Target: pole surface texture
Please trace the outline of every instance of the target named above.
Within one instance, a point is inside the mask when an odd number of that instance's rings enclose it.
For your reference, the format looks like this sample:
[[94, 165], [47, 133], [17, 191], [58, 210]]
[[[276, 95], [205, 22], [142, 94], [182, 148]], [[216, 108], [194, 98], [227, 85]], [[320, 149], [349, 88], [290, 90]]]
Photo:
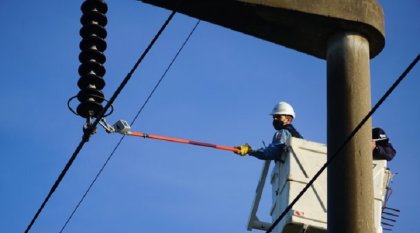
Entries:
[[[360, 121], [367, 115], [371, 107], [369, 52], [369, 41], [359, 34], [351, 33], [338, 33], [330, 38], [328, 42], [327, 55], [327, 130], [328, 158], [333, 155]], [[372, 165], [371, 128], [371, 120], [369, 120], [359, 131], [341, 152], [328, 168], [328, 233], [375, 233], [374, 218], [374, 211]]]

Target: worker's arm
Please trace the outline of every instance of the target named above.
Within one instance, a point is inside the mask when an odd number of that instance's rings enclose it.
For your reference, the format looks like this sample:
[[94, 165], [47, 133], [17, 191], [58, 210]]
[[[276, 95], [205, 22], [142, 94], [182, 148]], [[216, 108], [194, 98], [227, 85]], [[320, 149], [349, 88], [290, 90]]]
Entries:
[[392, 160], [394, 157], [396, 153], [396, 152], [391, 143], [387, 143], [386, 145], [382, 145], [378, 143], [377, 143], [375, 148], [373, 150], [373, 158], [376, 159], [384, 159], [388, 161]]
[[286, 142], [288, 141], [291, 136], [290, 132], [287, 130], [282, 130], [276, 131], [276, 134], [274, 135], [272, 143], [267, 147], [252, 151], [248, 154], [262, 160], [280, 160], [280, 157], [284, 150], [286, 146]]

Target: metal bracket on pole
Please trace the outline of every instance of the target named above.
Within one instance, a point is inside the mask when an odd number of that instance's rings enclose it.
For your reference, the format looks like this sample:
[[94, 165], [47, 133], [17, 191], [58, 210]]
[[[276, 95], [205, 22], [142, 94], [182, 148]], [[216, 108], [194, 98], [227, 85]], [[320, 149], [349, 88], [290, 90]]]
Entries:
[[262, 193], [266, 179], [269, 168], [270, 162], [270, 160], [266, 160], [263, 166], [262, 172], [257, 186], [256, 193], [252, 207], [250, 215], [248, 222], [247, 230], [250, 231], [253, 229], [264, 230], [270, 229], [271, 223], [261, 222], [256, 215], [260, 201]]

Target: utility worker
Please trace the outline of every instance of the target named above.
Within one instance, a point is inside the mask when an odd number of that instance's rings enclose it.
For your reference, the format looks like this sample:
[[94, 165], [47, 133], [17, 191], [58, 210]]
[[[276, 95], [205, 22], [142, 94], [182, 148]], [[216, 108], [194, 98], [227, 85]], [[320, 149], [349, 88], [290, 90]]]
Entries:
[[276, 131], [274, 135], [271, 143], [268, 147], [264, 147], [257, 150], [253, 150], [249, 144], [245, 144], [241, 146], [234, 147], [240, 150], [234, 153], [238, 154], [242, 156], [246, 155], [250, 155], [262, 160], [280, 160], [281, 155], [286, 147], [286, 144], [291, 137], [303, 138], [297, 130], [293, 127], [292, 122], [295, 117], [295, 113], [293, 107], [289, 104], [285, 102], [280, 102], [275, 105], [270, 115], [272, 115], [273, 119], [273, 126]]
[[390, 144], [389, 139], [384, 130], [380, 128], [376, 128], [372, 129], [372, 141], [373, 155], [373, 159], [385, 160], [389, 161], [393, 159], [396, 153], [396, 151], [393, 147], [391, 143]]

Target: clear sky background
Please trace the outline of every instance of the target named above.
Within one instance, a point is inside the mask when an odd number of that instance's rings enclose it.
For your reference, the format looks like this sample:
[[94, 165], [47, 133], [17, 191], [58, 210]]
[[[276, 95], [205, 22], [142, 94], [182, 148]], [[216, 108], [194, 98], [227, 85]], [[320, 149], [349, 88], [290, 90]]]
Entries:
[[[254, 147], [262, 147], [262, 141], [269, 143], [274, 132], [269, 114], [275, 103], [284, 100], [292, 104], [297, 114], [294, 124], [306, 139], [326, 144], [326, 61], [299, 52], [206, 22], [201, 22], [188, 43], [132, 127], [136, 131], [232, 146], [248, 142]], [[0, 232], [23, 232], [36, 212], [81, 139], [84, 120], [70, 112], [66, 101], [80, 90], [76, 84], [78, 80], [81, 5], [82, 1], [22, 1], [0, 0], [0, 77], [2, 81], [0, 126]], [[130, 137], [126, 137], [107, 165], [64, 231], [81, 233], [102, 232], [199, 232], [204, 233], [227, 232], [246, 232], [246, 226], [263, 162], [252, 157], [240, 157], [230, 152], [201, 147]], [[373, 116], [373, 126], [383, 126], [398, 152], [390, 167], [396, 174], [392, 184], [393, 192], [388, 206], [402, 210], [393, 230], [396, 233], [417, 232], [420, 228], [418, 217], [420, 189], [418, 185], [420, 174], [419, 134], [420, 130], [420, 70], [418, 64]], [[166, 10], [136, 1], [108, 0], [107, 51], [105, 96], [109, 99], [170, 13]], [[385, 17], [386, 44], [384, 49], [371, 63], [372, 105], [380, 98], [420, 51], [420, 2], [416, 0], [399, 1], [382, 0]], [[59, 232], [96, 175], [120, 139], [121, 135], [110, 135], [100, 128], [84, 147], [58, 188], [31, 229], [33, 233]], [[197, 20], [177, 13], [171, 22], [114, 104], [115, 112], [106, 119], [112, 123], [120, 119], [131, 122]], [[259, 214], [261, 220], [270, 221], [268, 213], [271, 206], [271, 186], [266, 184]], [[79, 101], [73, 101], [72, 106], [77, 107]]]

